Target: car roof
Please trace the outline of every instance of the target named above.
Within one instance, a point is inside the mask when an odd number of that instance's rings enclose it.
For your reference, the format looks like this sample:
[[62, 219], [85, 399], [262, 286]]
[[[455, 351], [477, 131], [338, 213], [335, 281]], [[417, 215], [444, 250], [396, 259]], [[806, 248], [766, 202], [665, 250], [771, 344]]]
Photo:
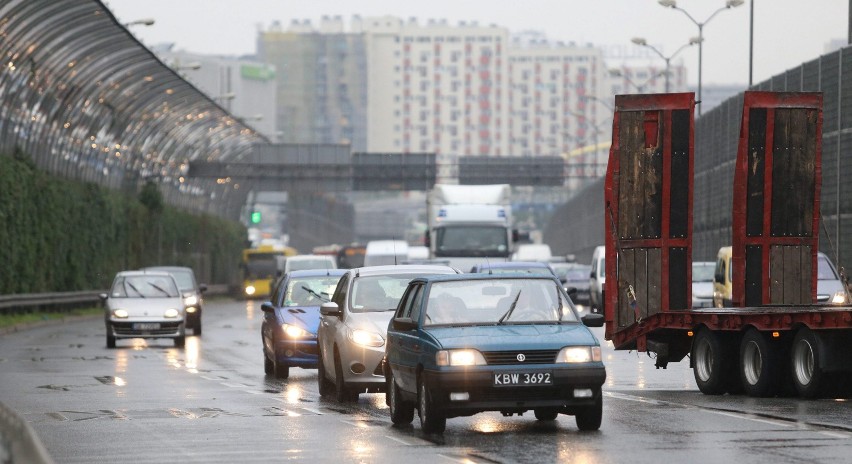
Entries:
[[427, 283], [470, 280], [507, 280], [530, 279], [535, 279], [551, 281], [559, 281], [555, 276], [547, 274], [524, 274], [520, 273], [500, 274], [465, 273], [467, 274], [449, 275], [432, 275], [419, 277], [412, 280], [412, 282], [422, 282]]
[[289, 256], [285, 258], [290, 261], [309, 260], [321, 259], [330, 260], [334, 260], [334, 256], [328, 255], [309, 254], [307, 255], [299, 255]]
[[537, 267], [542, 268], [550, 268], [549, 263], [534, 261], [510, 261], [506, 262], [501, 262], [481, 263], [475, 266], [477, 269], [500, 269], [523, 268]]
[[130, 270], [126, 271], [120, 271], [115, 275], [124, 277], [129, 276], [163, 276], [173, 278], [171, 274], [167, 271], [155, 270]]
[[296, 270], [288, 272], [287, 275], [290, 277], [310, 277], [333, 276], [340, 276], [344, 275], [348, 271], [345, 269], [311, 269], [309, 270]]
[[455, 274], [459, 272], [452, 267], [439, 265], [390, 265], [372, 266], [350, 269], [348, 272], [357, 274], [362, 277], [365, 276], [391, 275], [402, 274], [425, 273], [433, 272], [447, 274]]
[[180, 271], [184, 271], [193, 272], [192, 268], [188, 267], [180, 266], [152, 266], [148, 267], [144, 267], [139, 270], [146, 271], [162, 271], [169, 272]]

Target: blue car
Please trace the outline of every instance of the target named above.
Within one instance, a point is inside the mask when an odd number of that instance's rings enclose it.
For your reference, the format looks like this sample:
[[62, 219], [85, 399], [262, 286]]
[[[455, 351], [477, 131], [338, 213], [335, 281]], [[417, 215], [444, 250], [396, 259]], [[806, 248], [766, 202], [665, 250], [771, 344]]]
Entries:
[[419, 413], [421, 427], [425, 433], [443, 433], [447, 418], [470, 415], [484, 411], [500, 411], [505, 417], [533, 410], [537, 420], [552, 421], [560, 414], [574, 415], [579, 430], [598, 430], [601, 424], [602, 408], [601, 388], [606, 376], [598, 340], [586, 326], [601, 327], [605, 318], [598, 314], [588, 314], [580, 318], [559, 280], [553, 276], [526, 274], [464, 274], [460, 275], [420, 277], [410, 282], [388, 327], [384, 370], [387, 383], [387, 401], [394, 424], [411, 424], [415, 408]]
[[322, 270], [305, 270], [288, 272], [282, 276], [273, 288], [271, 300], [260, 305], [265, 317], [261, 329], [265, 373], [280, 378], [288, 378], [290, 367], [316, 368], [318, 357], [317, 334], [320, 318], [319, 308], [321, 304], [329, 301], [340, 278], [347, 271], [334, 269]]

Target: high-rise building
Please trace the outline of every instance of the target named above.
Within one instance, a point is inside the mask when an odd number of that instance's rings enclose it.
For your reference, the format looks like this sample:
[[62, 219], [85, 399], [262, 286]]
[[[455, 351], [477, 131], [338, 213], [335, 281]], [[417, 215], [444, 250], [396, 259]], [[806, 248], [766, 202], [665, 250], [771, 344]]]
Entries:
[[336, 17], [322, 17], [318, 30], [308, 21], [294, 20], [286, 31], [276, 22], [269, 30], [259, 32], [257, 47], [258, 58], [275, 66], [278, 71], [277, 90], [278, 107], [276, 122], [279, 133], [278, 141], [286, 143], [337, 143], [350, 144], [355, 151], [366, 151], [367, 95], [366, 91], [367, 73], [364, 34], [344, 32], [342, 18]]

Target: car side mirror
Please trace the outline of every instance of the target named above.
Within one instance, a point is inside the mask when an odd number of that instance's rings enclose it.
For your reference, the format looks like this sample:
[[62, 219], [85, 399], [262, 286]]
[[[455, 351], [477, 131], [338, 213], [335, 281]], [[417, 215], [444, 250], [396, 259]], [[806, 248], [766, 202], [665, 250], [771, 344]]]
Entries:
[[393, 329], [403, 331], [409, 331], [415, 329], [417, 326], [417, 322], [407, 317], [397, 318], [393, 319], [392, 324]]
[[105, 300], [104, 301], [108, 299], [108, 294], [106, 293], [99, 293], [98, 296], [101, 300]]
[[208, 290], [208, 286], [205, 284], [199, 284], [199, 292], [202, 293], [206, 292]]
[[265, 313], [274, 313], [275, 308], [274, 308], [273, 304], [269, 301], [265, 302], [261, 305], [261, 310]]
[[342, 314], [336, 302], [325, 302], [320, 307], [320, 314], [326, 316], [330, 316], [341, 317]]
[[589, 277], [590, 279], [594, 279], [595, 277], [595, 272], [593, 271], [591, 271]]
[[565, 289], [568, 296], [572, 298], [572, 300], [576, 297], [578, 290], [576, 287], [566, 287]]
[[581, 317], [581, 320], [585, 326], [590, 327], [602, 327], [604, 324], [604, 315], [591, 313], [585, 315]]

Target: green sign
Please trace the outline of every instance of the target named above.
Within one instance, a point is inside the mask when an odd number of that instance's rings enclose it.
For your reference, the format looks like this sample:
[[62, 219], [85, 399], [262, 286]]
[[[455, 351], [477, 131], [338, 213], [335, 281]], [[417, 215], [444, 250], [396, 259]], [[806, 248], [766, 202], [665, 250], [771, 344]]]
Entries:
[[273, 66], [263, 65], [241, 65], [241, 76], [245, 78], [250, 79], [266, 81], [275, 79], [275, 69]]
[[262, 220], [260, 211], [255, 211], [251, 213], [251, 223], [254, 224], [259, 224]]

